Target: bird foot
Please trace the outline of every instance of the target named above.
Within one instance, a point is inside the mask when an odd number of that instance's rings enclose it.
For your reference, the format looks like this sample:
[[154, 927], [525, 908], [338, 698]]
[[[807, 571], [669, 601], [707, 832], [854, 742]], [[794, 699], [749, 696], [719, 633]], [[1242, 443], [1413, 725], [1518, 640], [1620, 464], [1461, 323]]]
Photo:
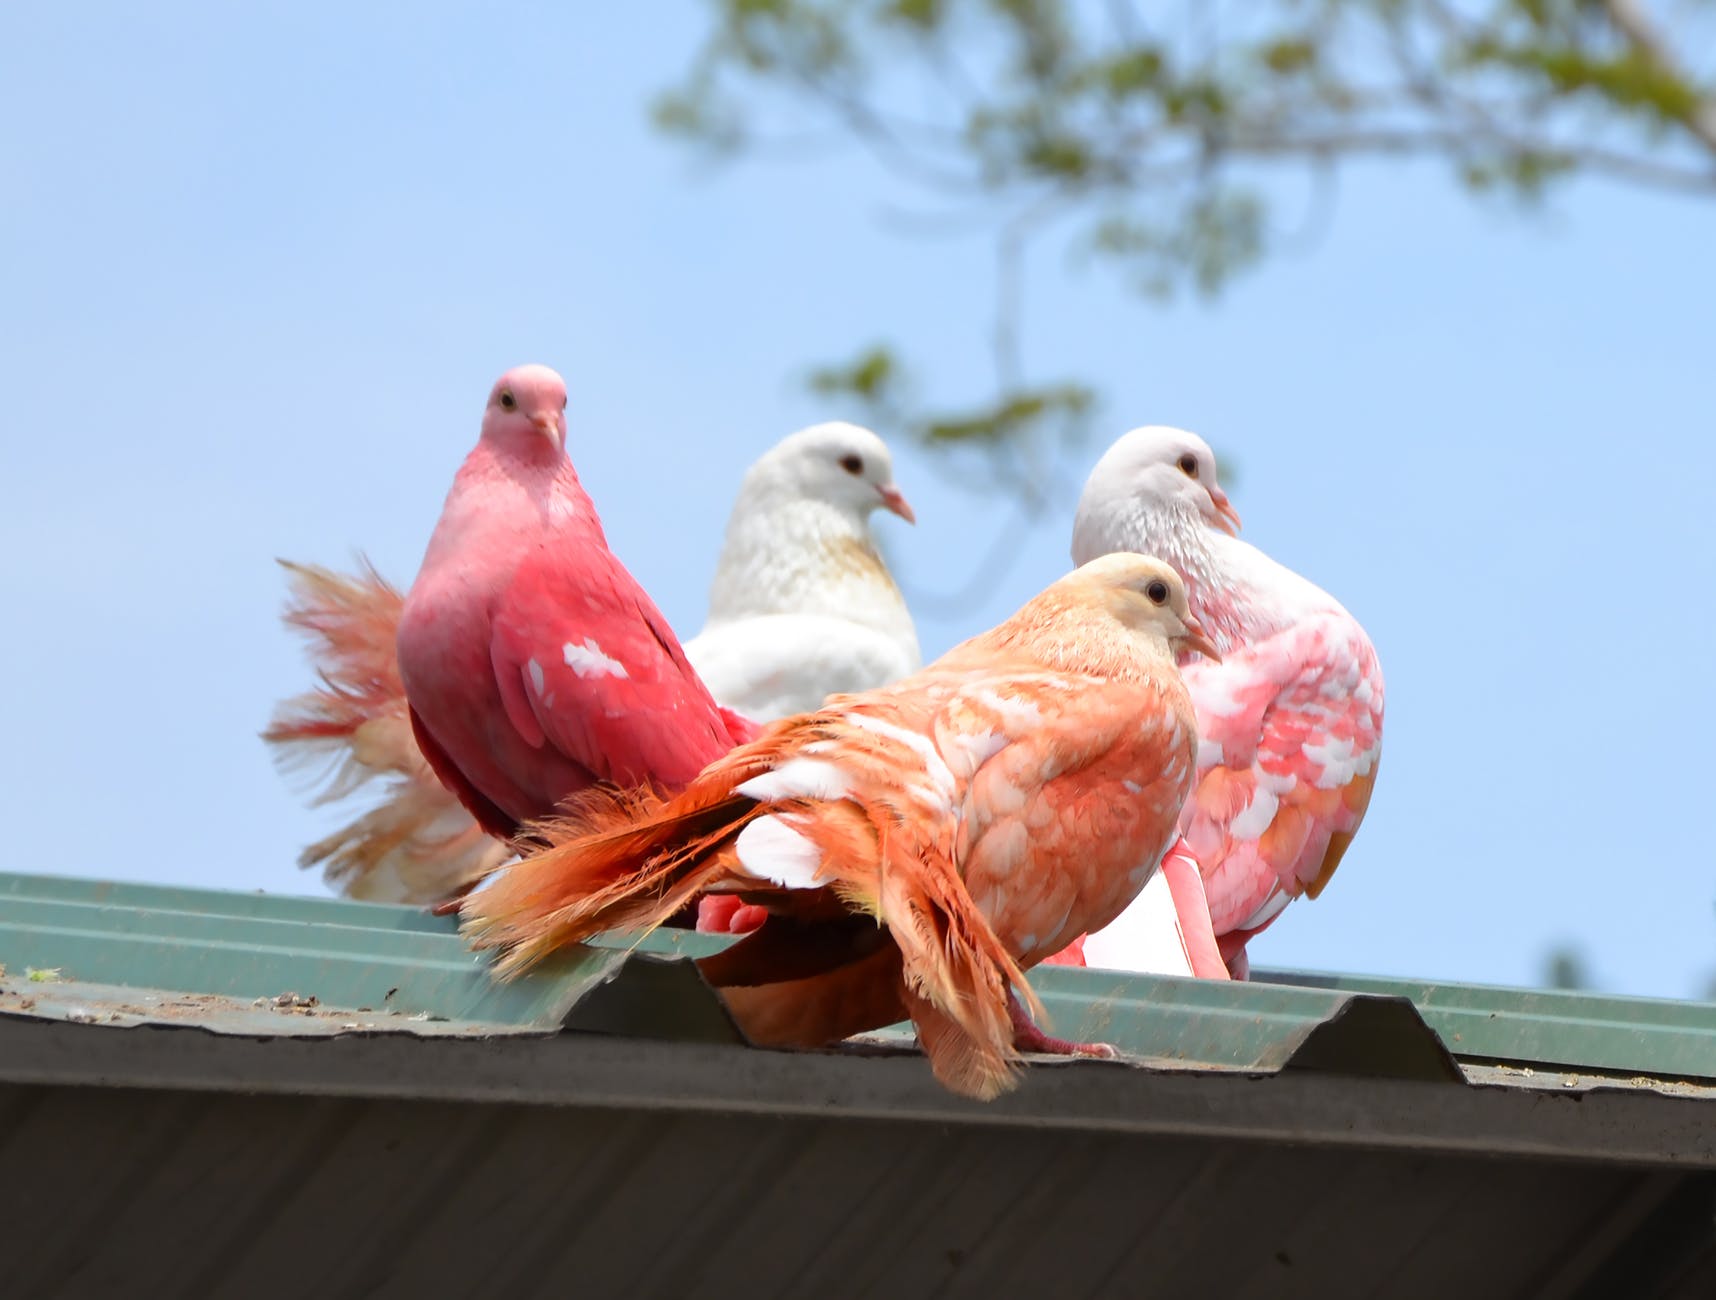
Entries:
[[1014, 1045], [1020, 1052], [1053, 1055], [1079, 1056], [1100, 1059], [1117, 1059], [1120, 1053], [1114, 1046], [1104, 1043], [1079, 1043], [1049, 1035], [1036, 1025], [1015, 994], [1009, 991], [1009, 1012], [1014, 1033]]
[[758, 929], [768, 918], [768, 912], [764, 907], [745, 903], [738, 895], [705, 895], [698, 904], [695, 927], [699, 932], [743, 934]]

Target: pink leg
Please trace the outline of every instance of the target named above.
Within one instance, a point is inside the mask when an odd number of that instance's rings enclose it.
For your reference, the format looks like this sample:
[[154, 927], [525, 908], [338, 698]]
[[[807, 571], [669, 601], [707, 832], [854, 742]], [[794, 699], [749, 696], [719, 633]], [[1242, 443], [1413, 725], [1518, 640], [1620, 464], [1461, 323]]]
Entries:
[[1185, 841], [1180, 838], [1164, 857], [1161, 869], [1173, 900], [1182, 942], [1194, 975], [1200, 978], [1227, 980], [1232, 974], [1223, 959], [1215, 933], [1200, 868]]
[[1117, 1049], [1106, 1043], [1077, 1043], [1047, 1035], [1034, 1023], [1014, 992], [1008, 991], [1008, 1007], [1014, 1033], [1014, 1046], [1022, 1052], [1055, 1055], [1085, 1056], [1106, 1059], [1115, 1059], [1118, 1055]]
[[1248, 954], [1243, 937], [1241, 941], [1228, 947], [1226, 962], [1233, 980], [1246, 980], [1250, 979]]

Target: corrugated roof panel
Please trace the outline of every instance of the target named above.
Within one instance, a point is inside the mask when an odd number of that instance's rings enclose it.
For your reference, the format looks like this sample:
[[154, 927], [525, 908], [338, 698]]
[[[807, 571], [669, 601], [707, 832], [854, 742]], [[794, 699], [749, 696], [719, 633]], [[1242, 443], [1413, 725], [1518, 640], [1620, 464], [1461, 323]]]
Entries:
[[[563, 1027], [706, 1041], [737, 1041], [732, 1025], [691, 967], [673, 959], [718, 951], [726, 938], [663, 930], [640, 941], [617, 935], [557, 958], [526, 979], [497, 985], [484, 958], [465, 949], [452, 919], [380, 904], [0, 874], [0, 963], [10, 964], [14, 1010], [24, 967], [53, 968], [87, 988], [36, 998], [36, 1014], [75, 1017], [82, 1010], [136, 1017], [140, 998], [125, 998], [125, 987], [155, 991], [154, 1004], [179, 1021], [196, 1014], [196, 1002], [173, 1004], [165, 990], [231, 999], [207, 1004], [210, 1028], [255, 1029], [249, 1003], [294, 994], [320, 1005], [287, 1032], [337, 1032], [342, 1026], [409, 1028], [419, 1016], [469, 1032], [551, 1032]], [[1291, 972], [1264, 972], [1258, 981], [1232, 984], [1054, 967], [1032, 972], [1057, 1033], [1109, 1042], [1146, 1061], [1203, 1068], [1273, 1070], [1289, 1065], [1395, 1077], [1455, 1078], [1455, 1058], [1663, 1078], [1716, 1079], [1716, 1006]]]
[[1456, 1055], [1465, 1059], [1503, 1061], [1609, 1072], [1635, 1072], [1665, 1077], [1716, 1078], [1716, 1005], [1698, 1002], [1307, 972], [1258, 971], [1257, 979], [1299, 987], [1409, 998]]
[[[544, 965], [532, 978], [502, 985], [491, 978], [486, 959], [469, 951], [458, 936], [455, 922], [417, 909], [330, 899], [313, 899], [0, 873], [0, 959], [15, 982], [30, 968], [54, 970], [79, 983], [210, 994], [245, 1002], [288, 994], [316, 998], [324, 1007], [429, 1016], [537, 1031], [558, 1029], [574, 1006], [617, 973], [632, 945], [623, 937], [571, 952]], [[658, 956], [714, 951], [725, 940], [666, 932], [649, 940], [647, 951]], [[637, 1028], [650, 1031], [647, 1014]]]
[[[36, 999], [37, 1015], [137, 1015], [138, 999], [124, 999], [123, 986], [214, 995], [233, 1002], [208, 1002], [209, 1028], [252, 1026], [247, 1003], [290, 996], [317, 999], [319, 1010], [291, 1032], [314, 1032], [331, 1025], [399, 1027], [399, 1017], [428, 1016], [455, 1023], [539, 1031], [570, 1027], [730, 1041], [737, 1037], [713, 996], [683, 963], [660, 960], [717, 951], [728, 939], [663, 930], [640, 941], [615, 936], [556, 959], [527, 978], [502, 986], [491, 979], [486, 959], [465, 949], [453, 921], [412, 909], [334, 900], [286, 899], [236, 893], [0, 875], [6, 913], [0, 920], [0, 955], [16, 976], [25, 967], [50, 968], [86, 987]], [[1404, 999], [1355, 998], [1352, 994], [1281, 986], [1233, 986], [1051, 967], [1034, 980], [1059, 1029], [1159, 1061], [1249, 1069], [1279, 1069], [1309, 1046], [1359, 1067], [1452, 1076], [1453, 1065]], [[178, 1019], [194, 1013], [195, 1002], [171, 1008]]]

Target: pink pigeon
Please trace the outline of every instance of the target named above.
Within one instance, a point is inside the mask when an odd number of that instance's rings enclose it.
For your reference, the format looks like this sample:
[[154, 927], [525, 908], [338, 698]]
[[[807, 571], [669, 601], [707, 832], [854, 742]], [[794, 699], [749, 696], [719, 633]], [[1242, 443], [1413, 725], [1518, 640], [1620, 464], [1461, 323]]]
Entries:
[[552, 814], [563, 798], [599, 782], [677, 788], [756, 730], [745, 718], [719, 707], [692, 668], [666, 619], [609, 548], [598, 517], [566, 454], [566, 387], [557, 372], [529, 364], [503, 374], [489, 395], [478, 443], [459, 470], [399, 620], [397, 659], [417, 743], [434, 771], [489, 833], [510, 839], [523, 823]]
[[[711, 592], [706, 626], [683, 646], [688, 660], [720, 704], [760, 723], [817, 707], [827, 695], [881, 686], [918, 668], [920, 657], [912, 620], [871, 534], [870, 517], [883, 508], [911, 521], [913, 513], [893, 478], [891, 451], [880, 437], [858, 426], [832, 421], [789, 435], [748, 468], [732, 511]], [[369, 807], [305, 850], [300, 865], [322, 865], [328, 885], [353, 897], [401, 903], [433, 904], [454, 894], [510, 855], [505, 845], [486, 834], [433, 772], [416, 746], [397, 663], [395, 638], [405, 597], [369, 565], [351, 574], [284, 562], [292, 584], [285, 622], [308, 637], [317, 686], [282, 703], [264, 736], [283, 768], [320, 767], [329, 777], [315, 803], [348, 806], [379, 790]], [[699, 925], [718, 931], [754, 929], [766, 913], [725, 895], [703, 899]]]
[[[1338, 866], [1366, 812], [1379, 765], [1385, 688], [1375, 649], [1358, 622], [1330, 595], [1237, 537], [1239, 519], [1217, 479], [1215, 457], [1204, 440], [1181, 430], [1154, 425], [1128, 432], [1103, 455], [1086, 484], [1075, 520], [1072, 555], [1078, 564], [1116, 550], [1155, 554], [1172, 565], [1186, 581], [1191, 610], [1208, 630], [1222, 661], [1189, 660], [1181, 666], [1196, 709], [1200, 739], [1195, 787], [1181, 814], [1182, 841], [1168, 857], [1197, 863], [1200, 873], [1167, 866], [1133, 908], [1160, 907], [1163, 890], [1170, 894], [1191, 969], [1200, 976], [1244, 978], [1249, 966], [1244, 946], [1299, 895], [1318, 896]], [[1163, 933], [1133, 915], [1084, 940], [1084, 959], [1092, 964], [1151, 968], [1145, 932]], [[1209, 949], [1218, 940], [1220, 961]]]

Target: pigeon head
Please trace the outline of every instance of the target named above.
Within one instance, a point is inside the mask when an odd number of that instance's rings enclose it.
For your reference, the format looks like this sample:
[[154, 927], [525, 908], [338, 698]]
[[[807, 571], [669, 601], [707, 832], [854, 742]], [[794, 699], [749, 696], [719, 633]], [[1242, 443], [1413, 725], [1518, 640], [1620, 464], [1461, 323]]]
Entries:
[[484, 415], [481, 435], [484, 440], [534, 459], [546, 448], [557, 458], [564, 452], [566, 432], [565, 408], [567, 401], [566, 387], [561, 375], [546, 366], [531, 364], [510, 369], [497, 380], [489, 396]]
[[1096, 558], [1075, 570], [1058, 584], [1107, 612], [1127, 628], [1137, 632], [1162, 636], [1177, 655], [1191, 649], [1218, 663], [1221, 657], [1198, 619], [1190, 611], [1185, 584], [1174, 568], [1159, 558], [1127, 552], [1116, 552]]
[[1230, 535], [1239, 533], [1240, 519], [1218, 481], [1214, 454], [1208, 444], [1193, 433], [1165, 426], [1143, 426], [1124, 435], [1111, 446], [1092, 471], [1081, 497], [1078, 513], [1080, 522], [1112, 514], [1127, 503], [1157, 507], [1175, 505], [1187, 510], [1212, 527]]
[[830, 422], [809, 427], [784, 439], [754, 465], [748, 476], [747, 487], [755, 485], [771, 497], [791, 496], [826, 502], [865, 520], [879, 506], [914, 524], [916, 515], [895, 483], [891, 455], [885, 442], [872, 431], [846, 422]]

